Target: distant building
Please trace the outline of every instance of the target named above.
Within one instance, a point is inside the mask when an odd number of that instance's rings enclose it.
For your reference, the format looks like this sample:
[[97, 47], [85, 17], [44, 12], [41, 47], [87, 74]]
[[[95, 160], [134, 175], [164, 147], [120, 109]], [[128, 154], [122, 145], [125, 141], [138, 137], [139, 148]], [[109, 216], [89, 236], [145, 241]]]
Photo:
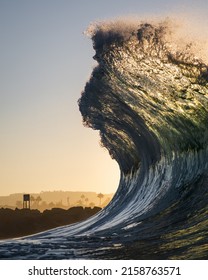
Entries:
[[30, 194], [24, 194], [23, 197], [23, 209], [30, 209]]

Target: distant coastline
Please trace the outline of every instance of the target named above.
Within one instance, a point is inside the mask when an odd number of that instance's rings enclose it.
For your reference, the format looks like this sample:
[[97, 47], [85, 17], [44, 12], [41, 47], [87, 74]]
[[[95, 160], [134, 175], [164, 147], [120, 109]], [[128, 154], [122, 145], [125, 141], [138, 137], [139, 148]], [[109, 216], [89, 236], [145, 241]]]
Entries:
[[[31, 201], [30, 205], [31, 209], [36, 209], [42, 212], [47, 209], [50, 210], [53, 208], [62, 208], [67, 210], [72, 207], [76, 207], [80, 206], [85, 207], [90, 207], [92, 208], [97, 206], [102, 208], [106, 206], [110, 201], [114, 195], [113, 193], [109, 194], [99, 194], [95, 192], [86, 192], [78, 191], [80, 192], [67, 191], [63, 191], [46, 191], [38, 193], [30, 193]], [[15, 210], [16, 208], [21, 209], [23, 208], [23, 197], [24, 193], [16, 193], [5, 196], [0, 196], [0, 208], [9, 208]], [[100, 196], [98, 196], [101, 195], [101, 199]]]

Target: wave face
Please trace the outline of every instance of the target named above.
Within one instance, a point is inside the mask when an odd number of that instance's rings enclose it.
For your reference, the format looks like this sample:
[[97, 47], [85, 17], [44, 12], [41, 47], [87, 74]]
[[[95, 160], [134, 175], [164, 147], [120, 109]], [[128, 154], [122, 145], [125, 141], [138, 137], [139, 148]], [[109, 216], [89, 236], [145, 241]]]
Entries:
[[208, 67], [204, 61], [196, 57], [189, 43], [178, 47], [171, 36], [173, 31], [168, 22], [154, 23], [131, 23], [111, 22], [101, 23], [89, 28], [89, 32], [96, 53], [94, 57], [97, 63], [79, 101], [79, 106], [85, 125], [100, 131], [101, 142], [108, 150], [112, 158], [119, 163], [121, 175], [118, 190], [109, 205], [95, 216], [81, 223], [52, 230], [26, 238], [4, 242], [0, 246], [0, 255], [4, 258], [31, 258], [50, 259], [77, 258], [128, 259], [208, 259], [208, 143]]

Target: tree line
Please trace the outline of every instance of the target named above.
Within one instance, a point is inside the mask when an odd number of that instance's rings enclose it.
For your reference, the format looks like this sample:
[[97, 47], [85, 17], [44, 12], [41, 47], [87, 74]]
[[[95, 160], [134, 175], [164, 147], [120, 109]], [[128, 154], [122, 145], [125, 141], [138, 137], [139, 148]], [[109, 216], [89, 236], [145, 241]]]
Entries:
[[[83, 194], [80, 197], [75, 203], [71, 204], [70, 201], [70, 196], [66, 197], [66, 204], [63, 204], [63, 201], [61, 200], [57, 202], [52, 202], [52, 201], [48, 203], [42, 199], [40, 195], [36, 196], [36, 197], [32, 195], [30, 197], [30, 205], [31, 209], [37, 209], [42, 211], [46, 209], [59, 208], [67, 209], [71, 207], [78, 206], [94, 208], [95, 206], [104, 207], [110, 202], [111, 198], [108, 197], [103, 203], [104, 194], [100, 193], [97, 195], [98, 201], [97, 205], [95, 202], [90, 201], [88, 197]], [[19, 200], [16, 203], [16, 207], [20, 209], [23, 207], [23, 202]]]

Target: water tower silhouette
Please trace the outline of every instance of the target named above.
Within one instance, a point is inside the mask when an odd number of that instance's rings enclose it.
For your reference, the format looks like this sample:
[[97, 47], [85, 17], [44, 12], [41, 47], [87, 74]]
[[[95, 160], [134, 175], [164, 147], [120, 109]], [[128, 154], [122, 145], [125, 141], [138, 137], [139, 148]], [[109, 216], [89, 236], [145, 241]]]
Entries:
[[24, 194], [23, 197], [23, 209], [30, 209], [30, 194]]

